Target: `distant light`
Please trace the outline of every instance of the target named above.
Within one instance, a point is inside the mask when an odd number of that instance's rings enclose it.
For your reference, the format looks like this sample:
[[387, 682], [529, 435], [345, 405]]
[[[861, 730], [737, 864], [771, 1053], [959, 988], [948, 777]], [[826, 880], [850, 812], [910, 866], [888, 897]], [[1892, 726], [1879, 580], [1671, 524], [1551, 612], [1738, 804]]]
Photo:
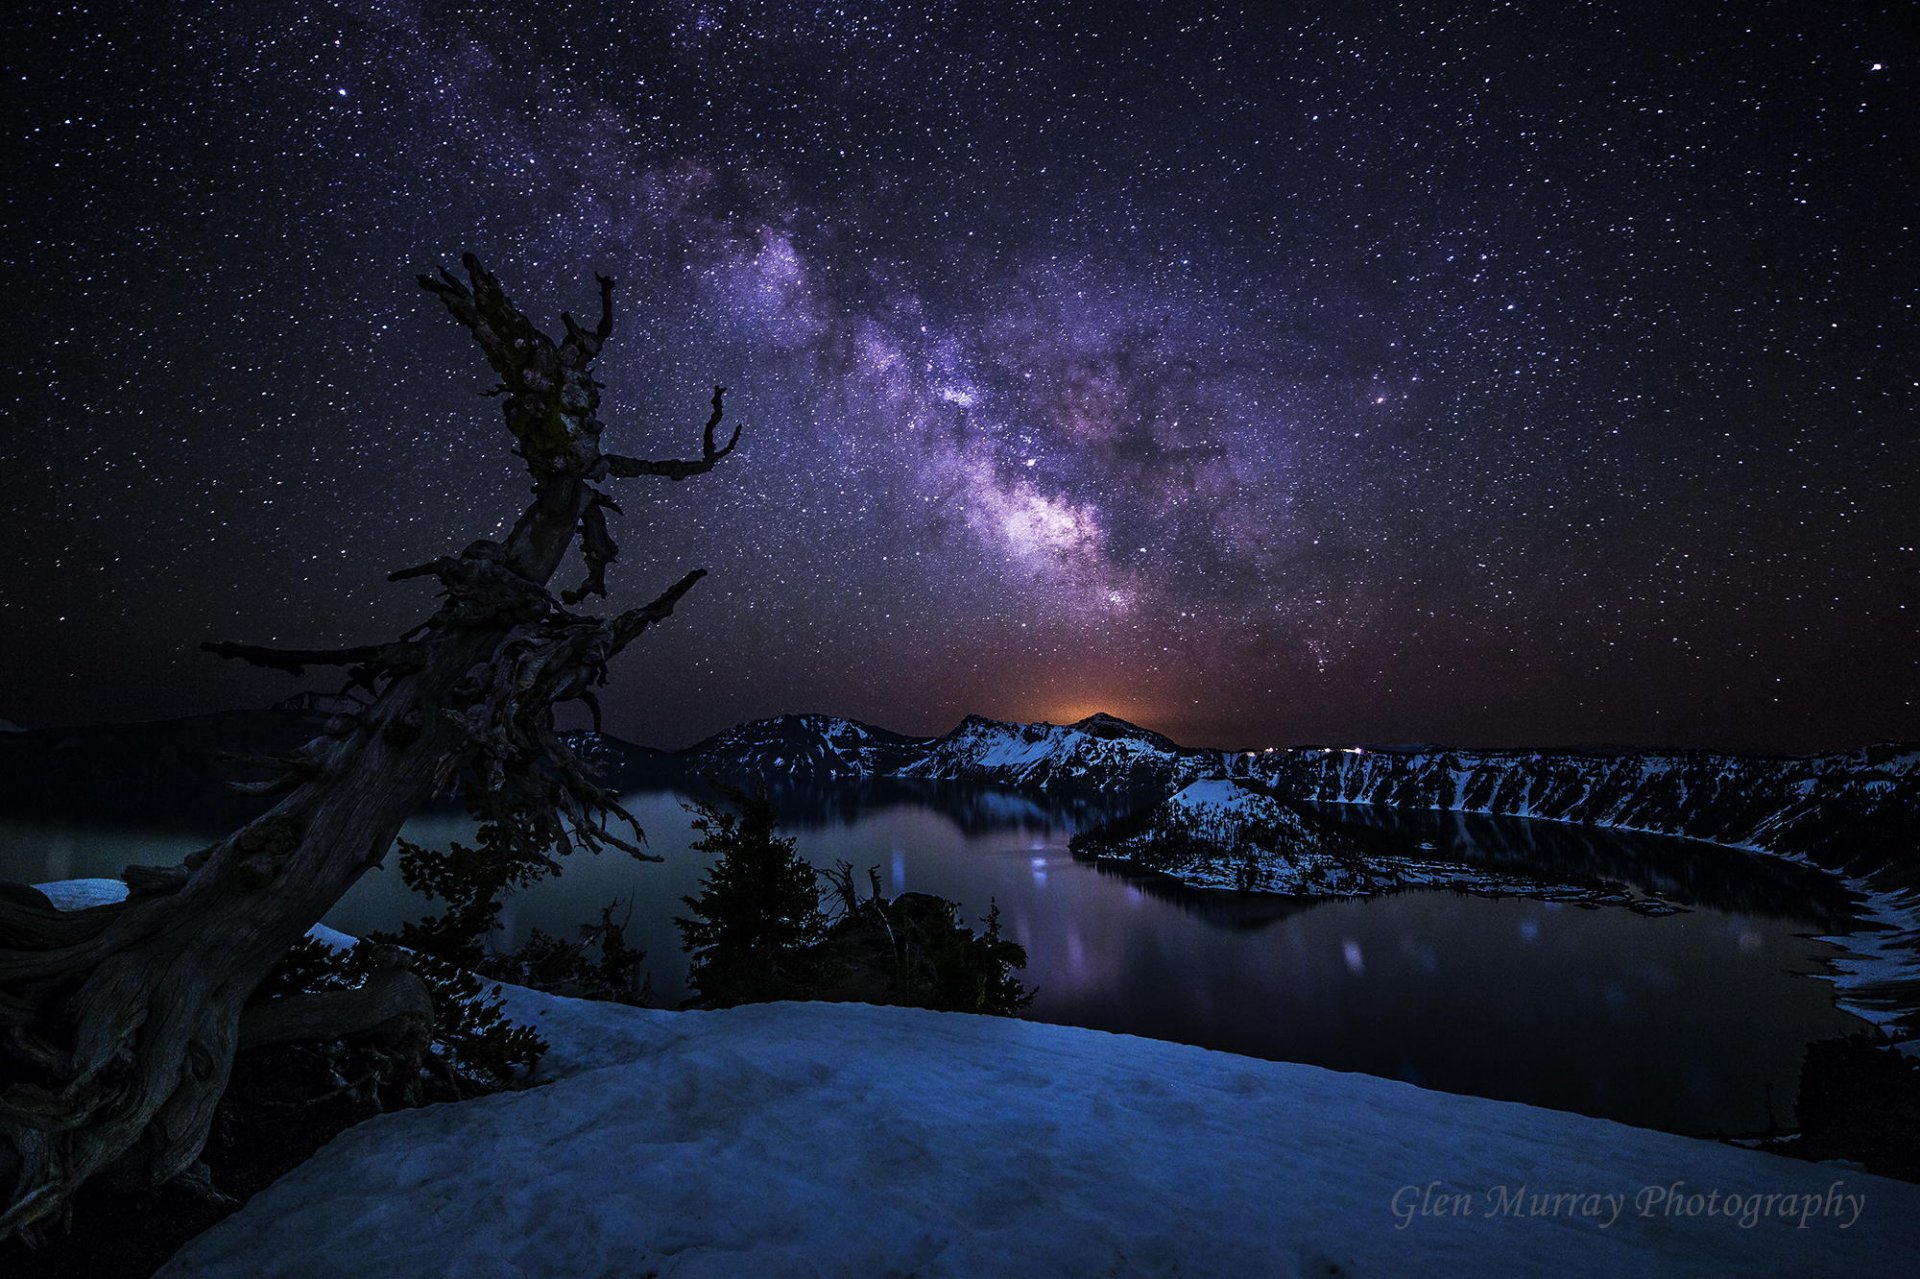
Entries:
[[1884, 68], [1884, 64], [1877, 62], [1870, 65], [1870, 71], [1875, 72], [1881, 72]]
[[348, 97], [348, 91], [345, 87], [341, 87], [336, 90], [339, 97]]

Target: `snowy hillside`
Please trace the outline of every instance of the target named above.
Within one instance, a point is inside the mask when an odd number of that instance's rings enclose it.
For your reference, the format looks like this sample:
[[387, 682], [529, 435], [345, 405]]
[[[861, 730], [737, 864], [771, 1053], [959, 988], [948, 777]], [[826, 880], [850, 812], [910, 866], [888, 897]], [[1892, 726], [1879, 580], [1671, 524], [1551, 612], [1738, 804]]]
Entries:
[[966, 782], [1031, 787], [1061, 786], [1111, 790], [1163, 788], [1224, 770], [1222, 752], [1186, 749], [1151, 731], [1101, 713], [1069, 725], [1012, 723], [971, 715], [945, 735], [915, 739], [852, 720], [824, 715], [789, 715], [737, 725], [678, 754], [683, 771], [695, 776], [703, 770], [731, 776], [754, 776], [787, 782], [880, 778]]
[[897, 776], [918, 754], [917, 749], [926, 739], [912, 738], [846, 718], [816, 714], [798, 714], [748, 722], [726, 730], [679, 753], [677, 759], [692, 777], [710, 772], [729, 777], [754, 777], [787, 784]]
[[1026, 786], [1174, 792], [1199, 779], [1246, 776], [1297, 799], [1484, 812], [1678, 835], [1793, 857], [1854, 876], [1875, 875], [1888, 887], [1920, 887], [1920, 748], [1884, 746], [1810, 757], [1756, 757], [1693, 752], [1640, 753], [1331, 748], [1277, 749], [1255, 753], [1191, 748], [1112, 716], [1096, 715], [1069, 725], [1009, 723], [972, 715], [940, 738], [913, 738], [833, 716], [805, 715], [758, 721], [729, 730], [675, 756], [685, 771], [710, 770], [793, 781], [891, 777]]
[[1233, 779], [1227, 778], [1213, 778], [1192, 783], [1170, 797], [1166, 802], [1171, 811], [1189, 815], [1215, 813], [1244, 820], [1259, 818], [1278, 820], [1285, 811], [1272, 799]]
[[[1846, 952], [1833, 964], [1848, 1008], [1912, 1039], [1920, 1030], [1920, 748], [1882, 746], [1809, 757], [1762, 757], [1693, 752], [1488, 751], [1435, 748], [1301, 748], [1243, 752], [1193, 749], [1111, 716], [1097, 715], [1070, 725], [1016, 724], [972, 716], [942, 738], [908, 738], [831, 717], [791, 717], [742, 726], [684, 754], [698, 768], [780, 778], [797, 768], [822, 770], [814, 776], [970, 781], [1015, 786], [1174, 793], [1199, 780], [1245, 777], [1293, 800], [1482, 812], [1687, 837], [1778, 855], [1834, 871], [1861, 897], [1871, 928], [1834, 939]], [[1216, 851], [1211, 857], [1163, 858], [1160, 868], [1197, 887], [1236, 887], [1264, 874], [1275, 891], [1287, 891], [1288, 875]], [[1613, 901], [1656, 912], [1667, 908], [1655, 900], [1594, 893], [1592, 886], [1537, 885], [1527, 890]], [[1470, 885], [1442, 867], [1421, 881], [1501, 892], [1495, 877]]]
[[1185, 750], [1161, 735], [1110, 716], [1095, 715], [1069, 725], [1008, 723], [971, 715], [951, 732], [927, 744], [920, 757], [904, 766], [903, 777], [973, 781], [1019, 786], [1070, 785], [1116, 790], [1171, 787], [1220, 770], [1219, 753]]
[[1311, 822], [1270, 796], [1232, 779], [1218, 778], [1193, 782], [1147, 812], [1077, 835], [1071, 844], [1075, 855], [1120, 863], [1134, 869], [1165, 875], [1195, 888], [1225, 888], [1306, 897], [1367, 896], [1399, 886], [1393, 872], [1361, 858], [1348, 842], [1319, 822]]
[[1254, 774], [1291, 794], [1322, 802], [1495, 813], [1688, 837], [1781, 856], [1834, 871], [1861, 897], [1868, 928], [1828, 939], [1844, 949], [1832, 963], [1842, 1006], [1910, 1042], [1920, 1033], [1920, 749], [1886, 745], [1808, 757], [1751, 757], [1698, 752], [1594, 754], [1571, 752], [1432, 750], [1307, 750], [1266, 752], [1251, 762]]
[[1300, 898], [1360, 897], [1417, 888], [1444, 888], [1490, 896], [1516, 895], [1589, 905], [1621, 905], [1645, 914], [1672, 914], [1682, 908], [1617, 885], [1553, 881], [1432, 858], [1412, 857], [1367, 849], [1320, 817], [1285, 805], [1257, 783], [1242, 779], [1215, 778], [1192, 783], [1150, 810], [1079, 834], [1071, 844], [1076, 855], [1124, 864], [1128, 868], [1167, 876], [1193, 888], [1265, 892]]
[[1325, 801], [1488, 812], [1676, 835], [1773, 852], [1856, 874], [1892, 869], [1920, 883], [1920, 749], [1883, 746], [1809, 757], [1754, 757], [1695, 752], [1595, 754], [1528, 751], [1315, 749], [1265, 752], [1249, 762], [1253, 774], [1302, 797]]
[[510, 992], [510, 1006], [553, 1041], [555, 1082], [530, 1091], [387, 1115], [354, 1128], [194, 1242], [161, 1273], [166, 1276], [473, 1275], [847, 1275], [1344, 1275], [1920, 1273], [1920, 1187], [1568, 1114], [1421, 1090], [1405, 1084], [1067, 1027], [866, 1005], [772, 1004], [707, 1014], [645, 1011]]

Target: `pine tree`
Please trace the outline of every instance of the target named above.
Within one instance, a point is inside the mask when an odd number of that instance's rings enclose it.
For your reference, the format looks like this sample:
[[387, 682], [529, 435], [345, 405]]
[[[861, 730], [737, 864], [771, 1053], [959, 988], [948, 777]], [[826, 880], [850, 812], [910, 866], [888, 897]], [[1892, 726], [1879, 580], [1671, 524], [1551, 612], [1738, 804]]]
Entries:
[[725, 803], [707, 801], [694, 804], [695, 851], [719, 855], [704, 877], [699, 895], [682, 898], [692, 916], [675, 918], [690, 958], [689, 981], [697, 1003], [717, 1007], [771, 1000], [808, 997], [816, 992], [822, 977], [818, 946], [827, 933], [815, 871], [796, 851], [794, 840], [775, 834], [775, 811], [767, 796], [722, 787]]

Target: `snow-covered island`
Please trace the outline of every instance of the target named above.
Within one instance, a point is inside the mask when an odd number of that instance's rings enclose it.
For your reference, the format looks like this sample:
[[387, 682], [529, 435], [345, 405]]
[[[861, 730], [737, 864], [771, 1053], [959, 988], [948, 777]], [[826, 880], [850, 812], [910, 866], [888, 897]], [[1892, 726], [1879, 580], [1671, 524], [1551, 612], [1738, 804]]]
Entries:
[[[1171, 800], [1196, 783], [1245, 780], [1290, 801], [1496, 815], [1699, 840], [1815, 867], [1831, 875], [1857, 898], [1862, 927], [1826, 938], [1840, 948], [1831, 972], [1845, 1008], [1920, 1049], [1920, 746], [1889, 743], [1811, 756], [1747, 756], [1703, 751], [1501, 750], [1440, 747], [1275, 747], [1230, 750], [1188, 747], [1112, 715], [1096, 714], [1070, 724], [1010, 723], [973, 715], [938, 737], [912, 737], [839, 716], [808, 714], [753, 720], [677, 752], [641, 751], [608, 738], [586, 746], [613, 775], [778, 777], [797, 783], [894, 778], [1064, 790], [1128, 791]], [[1659, 899], [1587, 884], [1524, 883], [1490, 872], [1471, 875], [1452, 863], [1427, 867], [1402, 859], [1358, 872], [1316, 843], [1281, 840], [1295, 860], [1170, 856], [1160, 870], [1195, 888], [1235, 889], [1250, 868], [1275, 892], [1425, 884], [1621, 905], [1655, 915], [1673, 908]]]
[[[793, 714], [743, 723], [679, 751], [663, 751], [593, 733], [573, 739], [615, 788], [694, 782], [710, 776], [777, 780], [796, 786], [893, 781], [1002, 788], [1000, 802], [1015, 804], [1021, 792], [1138, 794], [1146, 807], [1199, 783], [1246, 780], [1290, 802], [1495, 815], [1704, 841], [1819, 868], [1856, 897], [1861, 926], [1826, 938], [1841, 949], [1831, 962], [1842, 1005], [1920, 1050], [1920, 746], [1886, 744], [1809, 756], [1745, 756], [1703, 751], [1494, 750], [1441, 747], [1278, 747], [1234, 750], [1190, 747], [1114, 716], [1098, 714], [1067, 724], [1006, 722], [973, 715], [939, 736], [912, 736], [833, 714]], [[142, 813], [175, 793], [222, 793], [211, 775], [212, 743], [267, 753], [305, 741], [314, 725], [292, 712], [223, 715], [167, 724], [45, 730], [0, 736], [0, 805], [31, 813], [53, 796], [92, 807], [113, 800]], [[1317, 865], [1325, 877], [1310, 887], [1423, 884], [1621, 905], [1657, 915], [1670, 908], [1658, 899], [1581, 884], [1525, 883], [1492, 872], [1467, 875], [1457, 863], [1424, 868], [1401, 857], [1358, 878], [1312, 843], [1289, 847], [1302, 861], [1268, 860], [1260, 868], [1267, 891], [1286, 892]], [[1193, 887], [1231, 890], [1239, 886], [1246, 859], [1214, 856], [1156, 867]], [[232, 807], [231, 795], [198, 803]], [[115, 780], [103, 797], [101, 777]]]
[[1439, 859], [1380, 854], [1362, 848], [1350, 835], [1280, 799], [1271, 788], [1247, 778], [1218, 777], [1193, 782], [1145, 812], [1083, 832], [1071, 842], [1076, 855], [1167, 878], [1191, 888], [1259, 892], [1303, 899], [1368, 896], [1414, 888], [1444, 888], [1492, 896], [1523, 896], [1562, 902], [1621, 905], [1644, 914], [1670, 914], [1685, 909], [1616, 884], [1587, 884], [1546, 880]]
[[1365, 897], [1401, 886], [1397, 868], [1363, 855], [1358, 848], [1321, 823], [1312, 822], [1262, 789], [1228, 777], [1193, 781], [1147, 811], [1077, 834], [1071, 844], [1075, 854], [1170, 878], [1193, 888], [1227, 888], [1302, 897]]

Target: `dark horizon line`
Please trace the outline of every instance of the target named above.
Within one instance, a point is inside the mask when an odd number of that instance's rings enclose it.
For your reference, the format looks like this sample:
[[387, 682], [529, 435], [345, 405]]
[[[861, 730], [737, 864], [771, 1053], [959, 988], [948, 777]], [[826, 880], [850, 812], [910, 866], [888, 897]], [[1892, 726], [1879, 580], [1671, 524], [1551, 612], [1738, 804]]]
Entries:
[[1796, 751], [1777, 748], [1647, 745], [1607, 742], [1577, 743], [1562, 742], [1492, 745], [1434, 740], [1388, 742], [1346, 739], [1299, 741], [1255, 747], [1244, 746], [1190, 745], [1168, 731], [1101, 710], [1074, 721], [1010, 720], [977, 712], [965, 712], [949, 731], [931, 734], [906, 733], [848, 715], [815, 710], [782, 712], [751, 718], [707, 734], [682, 747], [659, 747], [625, 738], [603, 729], [603, 736], [673, 754], [683, 753], [736, 728], [783, 718], [819, 717], [845, 720], [913, 740], [934, 741], [950, 735], [972, 718], [1012, 726], [1072, 727], [1099, 716], [1164, 737], [1180, 749], [1243, 755], [1272, 750], [1341, 750], [1353, 748], [1375, 752], [1458, 751], [1489, 753], [1532, 752], [1570, 754], [1696, 754], [1737, 755], [1756, 758], [1810, 758], [1883, 747], [1920, 750], [1920, 739], [1883, 738], [1830, 747]]
[[[1072, 721], [1006, 719], [977, 712], [964, 713], [947, 731], [928, 734], [904, 732], [842, 713], [812, 710], [779, 712], [745, 719], [701, 735], [683, 746], [662, 746], [636, 740], [604, 727], [601, 735], [635, 747], [679, 755], [745, 726], [783, 719], [811, 717], [842, 720], [912, 741], [933, 742], [951, 735], [970, 720], [1020, 727], [1073, 727], [1101, 717], [1165, 738], [1179, 749], [1240, 755], [1279, 751], [1356, 749], [1384, 753], [1447, 751], [1507, 754], [1520, 752], [1589, 755], [1726, 755], [1752, 758], [1803, 759], [1885, 747], [1920, 750], [1920, 740], [1891, 737], [1807, 750], [1754, 747], [1643, 745], [1615, 742], [1572, 742], [1481, 744], [1435, 740], [1388, 742], [1346, 739], [1297, 741], [1256, 746], [1189, 745], [1166, 731], [1102, 710]], [[73, 722], [17, 729], [22, 734], [55, 733], [164, 724], [223, 715], [274, 712], [290, 714], [315, 713], [274, 706], [233, 706], [177, 715], [118, 721]], [[581, 726], [561, 730], [567, 733], [590, 732], [592, 728]]]

